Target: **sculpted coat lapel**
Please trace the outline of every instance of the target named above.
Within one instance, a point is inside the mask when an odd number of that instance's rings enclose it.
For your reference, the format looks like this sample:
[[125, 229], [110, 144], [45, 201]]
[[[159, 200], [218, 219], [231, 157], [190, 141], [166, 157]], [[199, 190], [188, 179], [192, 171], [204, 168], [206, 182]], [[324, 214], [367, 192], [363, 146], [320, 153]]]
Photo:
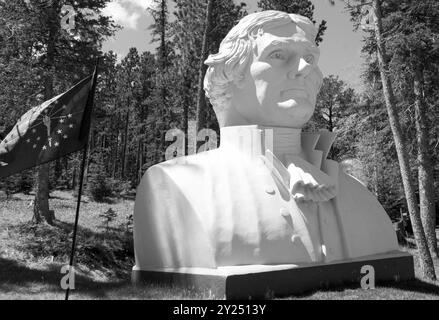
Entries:
[[[154, 166], [147, 171], [138, 188], [134, 216], [134, 233], [136, 264], [135, 269], [146, 270], [155, 268], [196, 267], [214, 268], [220, 266], [255, 264], [304, 264], [337, 261], [397, 250], [396, 236], [389, 218], [374, 196], [358, 181], [344, 173], [336, 162], [325, 158], [334, 139], [330, 133], [312, 134], [302, 134], [302, 144], [306, 161], [294, 154], [284, 154], [286, 167], [275, 156], [271, 162], [269, 150], [263, 156], [260, 130], [253, 129], [252, 139], [253, 148], [246, 149], [228, 142], [227, 136], [234, 136], [243, 127], [225, 127], [221, 131], [222, 143], [218, 149], [187, 157], [174, 159]], [[291, 195], [291, 186], [299, 180], [315, 179], [318, 183], [335, 185], [334, 193], [327, 195], [328, 201], [301, 201], [301, 194]]]

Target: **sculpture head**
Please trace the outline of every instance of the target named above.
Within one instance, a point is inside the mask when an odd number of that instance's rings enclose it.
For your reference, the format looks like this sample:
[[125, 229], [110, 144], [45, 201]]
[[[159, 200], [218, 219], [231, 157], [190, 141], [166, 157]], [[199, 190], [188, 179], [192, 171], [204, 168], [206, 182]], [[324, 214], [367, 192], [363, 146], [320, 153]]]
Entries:
[[210, 56], [205, 62], [209, 67], [204, 80], [204, 88], [215, 110], [220, 126], [246, 125], [279, 126], [295, 128], [300, 128], [308, 122], [314, 111], [317, 94], [322, 84], [323, 76], [317, 64], [319, 56], [319, 50], [315, 43], [317, 31], [312, 22], [308, 19], [302, 16], [276, 11], [263, 11], [247, 15], [232, 29], [221, 43], [218, 53]]

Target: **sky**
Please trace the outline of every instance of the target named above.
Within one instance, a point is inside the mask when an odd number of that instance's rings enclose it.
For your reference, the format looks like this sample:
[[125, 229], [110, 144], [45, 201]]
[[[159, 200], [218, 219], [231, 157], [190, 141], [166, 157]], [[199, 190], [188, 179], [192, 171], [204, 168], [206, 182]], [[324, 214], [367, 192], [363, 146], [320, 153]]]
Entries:
[[[319, 24], [322, 19], [327, 21], [327, 28], [320, 46], [321, 53], [319, 65], [324, 75], [337, 75], [350, 86], [358, 91], [362, 90], [360, 75], [363, 61], [360, 54], [361, 48], [362, 31], [354, 32], [349, 14], [346, 10], [342, 1], [336, 1], [336, 6], [331, 6], [328, 0], [311, 0], [315, 6], [314, 18]], [[103, 47], [104, 51], [113, 50], [121, 58], [126, 55], [131, 47], [136, 47], [139, 52], [147, 51], [154, 51], [156, 44], [151, 42], [151, 33], [148, 29], [152, 22], [152, 16], [147, 12], [148, 7], [154, 6], [154, 0], [114, 0], [104, 9], [104, 14], [111, 16], [116, 22], [123, 27], [116, 35], [105, 42]], [[247, 11], [251, 13], [257, 10], [257, 0], [243, 0], [247, 5]]]

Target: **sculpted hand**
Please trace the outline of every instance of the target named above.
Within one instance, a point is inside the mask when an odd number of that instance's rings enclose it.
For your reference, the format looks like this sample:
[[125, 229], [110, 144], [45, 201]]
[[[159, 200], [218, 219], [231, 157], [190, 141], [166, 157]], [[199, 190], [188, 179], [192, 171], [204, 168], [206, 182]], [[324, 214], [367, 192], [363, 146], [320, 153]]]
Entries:
[[267, 157], [261, 157], [266, 165], [282, 184], [287, 192], [289, 192], [297, 202], [305, 202], [309, 201], [314, 202], [328, 201], [336, 196], [336, 186], [332, 178], [311, 164], [297, 156], [291, 156], [290, 159], [291, 162], [287, 169], [273, 154], [270, 150], [266, 150], [266, 154], [272, 161], [271, 163]]
[[288, 168], [290, 175], [290, 191], [294, 199], [299, 202], [304, 202], [309, 201], [316, 202], [327, 201], [336, 196], [336, 188], [329, 177], [326, 177], [315, 170], [315, 172], [305, 172], [302, 168], [295, 165], [295, 164], [291, 164]]

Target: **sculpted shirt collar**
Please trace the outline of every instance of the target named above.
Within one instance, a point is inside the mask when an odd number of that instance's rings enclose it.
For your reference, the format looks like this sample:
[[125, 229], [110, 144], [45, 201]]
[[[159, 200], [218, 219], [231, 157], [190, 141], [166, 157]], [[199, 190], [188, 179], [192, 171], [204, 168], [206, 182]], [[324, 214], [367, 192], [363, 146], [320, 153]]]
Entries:
[[274, 178], [280, 183], [282, 187], [287, 189], [293, 198], [299, 201], [312, 201], [317, 202], [330, 200], [337, 195], [338, 165], [335, 161], [325, 159], [335, 138], [335, 133], [324, 131], [317, 133], [302, 133], [300, 129], [277, 127], [265, 127], [254, 125], [249, 126], [231, 126], [221, 128], [221, 143], [220, 148], [232, 148], [251, 157], [262, 158], [265, 164], [270, 170]]

